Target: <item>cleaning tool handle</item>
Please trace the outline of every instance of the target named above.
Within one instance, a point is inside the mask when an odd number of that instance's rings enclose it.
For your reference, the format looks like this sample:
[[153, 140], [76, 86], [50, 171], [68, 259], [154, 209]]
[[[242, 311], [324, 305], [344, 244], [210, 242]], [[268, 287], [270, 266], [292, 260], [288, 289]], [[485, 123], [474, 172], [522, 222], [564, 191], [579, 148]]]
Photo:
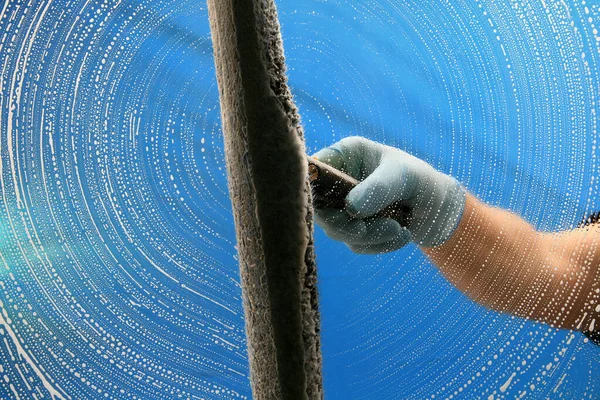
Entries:
[[[313, 157], [307, 156], [308, 162], [308, 178], [311, 184], [313, 195], [313, 206], [316, 208], [321, 208], [344, 209], [346, 205], [345, 200], [349, 192], [359, 183], [356, 179], [333, 167], [320, 161]], [[372, 218], [390, 218], [396, 220], [402, 227], [407, 227], [410, 219], [410, 209], [400, 202], [394, 202], [379, 212]]]

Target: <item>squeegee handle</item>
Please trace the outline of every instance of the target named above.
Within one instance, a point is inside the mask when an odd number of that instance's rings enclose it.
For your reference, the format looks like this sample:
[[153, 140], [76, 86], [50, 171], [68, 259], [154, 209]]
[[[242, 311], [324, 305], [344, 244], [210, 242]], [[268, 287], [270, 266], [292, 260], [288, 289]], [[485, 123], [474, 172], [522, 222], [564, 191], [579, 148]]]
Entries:
[[[307, 156], [308, 164], [308, 178], [311, 184], [313, 195], [313, 206], [317, 208], [345, 209], [345, 199], [348, 194], [358, 183], [356, 179], [312, 157]], [[410, 209], [400, 202], [395, 202], [385, 208], [373, 217], [387, 218], [391, 218], [397, 221], [401, 226], [406, 227], [410, 219]]]

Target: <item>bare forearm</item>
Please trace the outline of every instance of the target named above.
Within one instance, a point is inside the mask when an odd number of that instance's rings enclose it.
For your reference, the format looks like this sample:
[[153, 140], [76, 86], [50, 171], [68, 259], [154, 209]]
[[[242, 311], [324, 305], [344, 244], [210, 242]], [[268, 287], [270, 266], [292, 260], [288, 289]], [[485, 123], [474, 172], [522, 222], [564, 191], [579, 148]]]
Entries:
[[557, 327], [579, 329], [588, 328], [579, 324], [586, 312], [591, 316], [590, 307], [596, 283], [600, 254], [591, 235], [583, 230], [551, 234], [538, 232], [529, 224], [515, 214], [483, 204], [471, 195], [467, 195], [467, 200], [463, 218], [453, 236], [444, 244], [435, 248], [422, 248], [450, 282], [476, 302], [493, 309], [548, 323]]

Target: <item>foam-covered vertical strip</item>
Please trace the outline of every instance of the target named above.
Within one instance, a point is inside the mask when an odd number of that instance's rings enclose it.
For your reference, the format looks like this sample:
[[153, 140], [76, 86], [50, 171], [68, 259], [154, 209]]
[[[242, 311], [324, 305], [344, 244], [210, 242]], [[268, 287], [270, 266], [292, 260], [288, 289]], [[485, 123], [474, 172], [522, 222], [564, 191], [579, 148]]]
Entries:
[[[305, 349], [306, 388], [309, 399], [318, 399], [323, 398], [320, 341], [320, 319], [318, 309], [318, 303], [317, 280], [313, 236], [313, 218], [311, 194], [309, 182], [305, 180], [304, 194], [307, 200], [306, 205], [306, 228], [308, 243], [305, 253], [305, 262], [302, 270], [303, 280], [301, 300], [303, 322], [303, 338]], [[268, 41], [266, 45], [268, 49], [268, 70], [271, 88], [283, 106], [291, 125], [303, 142], [303, 129], [300, 123], [300, 117], [287, 82], [285, 61], [276, 8], [273, 0], [263, 0], [262, 2], [265, 6], [265, 19], [263, 37]], [[303, 148], [302, 158], [305, 152]]]
[[319, 338], [319, 321], [312, 233], [312, 219], [310, 196], [306, 180], [306, 162], [299, 117], [286, 82], [282, 44], [275, 6], [271, 0], [208, 0], [222, 115], [230, 192], [236, 225], [241, 277], [246, 317], [246, 325], [253, 395], [257, 399], [322, 399], [321, 360]]

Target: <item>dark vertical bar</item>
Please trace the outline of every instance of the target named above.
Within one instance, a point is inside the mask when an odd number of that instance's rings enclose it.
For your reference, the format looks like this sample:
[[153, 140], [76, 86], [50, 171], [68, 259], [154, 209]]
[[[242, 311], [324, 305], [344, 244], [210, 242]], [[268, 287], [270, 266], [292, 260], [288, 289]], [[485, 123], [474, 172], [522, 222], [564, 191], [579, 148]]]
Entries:
[[318, 303], [317, 299], [315, 257], [313, 250], [311, 197], [306, 177], [307, 168], [299, 116], [287, 85], [282, 45], [275, 6], [272, 0], [208, 0], [222, 115], [229, 186], [236, 225], [253, 394], [256, 399], [322, 399], [322, 390]]

